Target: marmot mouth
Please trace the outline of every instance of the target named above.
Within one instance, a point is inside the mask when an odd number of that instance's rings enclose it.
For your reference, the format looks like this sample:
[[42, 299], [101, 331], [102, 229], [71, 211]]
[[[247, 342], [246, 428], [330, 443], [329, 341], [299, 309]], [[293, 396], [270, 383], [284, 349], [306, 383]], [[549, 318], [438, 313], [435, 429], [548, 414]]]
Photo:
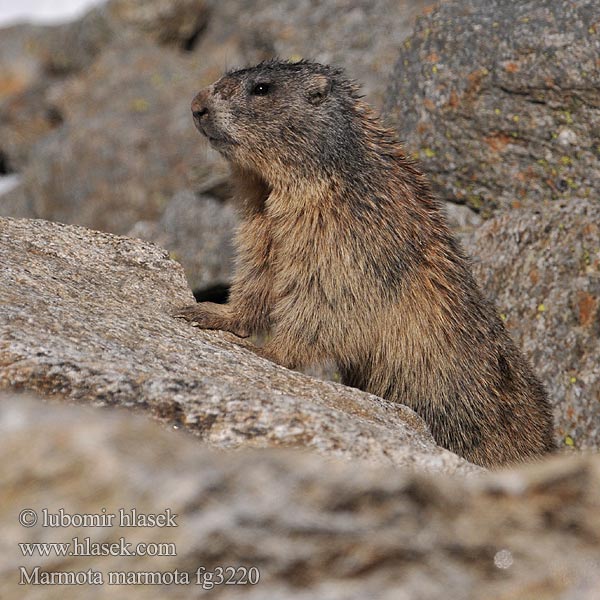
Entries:
[[214, 146], [233, 145], [234, 143], [230, 137], [222, 133], [216, 135], [212, 128], [206, 126], [206, 123], [201, 123], [195, 122], [196, 127], [201, 134], [208, 139], [209, 143]]
[[227, 137], [218, 137], [206, 136], [210, 144], [214, 149], [219, 151], [224, 152], [226, 148], [236, 145], [234, 141]]

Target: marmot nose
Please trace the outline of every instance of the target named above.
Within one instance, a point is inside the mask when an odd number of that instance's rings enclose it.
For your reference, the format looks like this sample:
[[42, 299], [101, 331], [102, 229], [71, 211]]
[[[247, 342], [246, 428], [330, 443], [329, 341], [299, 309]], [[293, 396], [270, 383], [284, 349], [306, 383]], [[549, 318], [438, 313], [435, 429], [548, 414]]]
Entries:
[[196, 121], [200, 121], [204, 115], [208, 113], [208, 108], [204, 107], [199, 110], [194, 110], [192, 111], [192, 115]]
[[193, 100], [191, 106], [192, 113], [195, 120], [200, 121], [204, 115], [208, 114], [208, 107], [207, 103], [208, 97], [208, 90], [203, 90], [199, 92]]
[[193, 108], [192, 112], [193, 118], [199, 121], [200, 121], [203, 116], [208, 113], [208, 109], [206, 107], [202, 107], [202, 108], [194, 110]]

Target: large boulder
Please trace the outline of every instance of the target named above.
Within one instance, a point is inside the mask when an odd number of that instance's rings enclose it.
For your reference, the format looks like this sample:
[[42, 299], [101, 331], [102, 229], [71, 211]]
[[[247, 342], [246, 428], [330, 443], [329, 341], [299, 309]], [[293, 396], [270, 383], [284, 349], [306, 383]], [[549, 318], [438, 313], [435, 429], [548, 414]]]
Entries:
[[600, 5], [596, 0], [515, 2], [500, 0], [450, 0], [419, 21], [414, 34], [401, 50], [386, 101], [386, 112], [410, 151], [418, 156], [441, 198], [470, 205], [488, 215], [497, 208], [518, 205], [537, 205], [549, 200], [587, 197], [600, 187], [600, 34]]
[[495, 300], [512, 335], [532, 362], [536, 371], [546, 386], [555, 409], [558, 444], [587, 449], [600, 449], [600, 202], [580, 199], [539, 208], [515, 210], [490, 220], [479, 229], [469, 245], [469, 249], [475, 258], [475, 272], [484, 289]]
[[[189, 599], [198, 598], [269, 600], [363, 600], [370, 597], [385, 600], [468, 600], [473, 598], [597, 600], [600, 584], [600, 458], [574, 456], [491, 475], [470, 478], [431, 476], [357, 462], [349, 463], [292, 451], [209, 452], [188, 436], [160, 430], [155, 424], [123, 412], [94, 411], [5, 397], [0, 400], [0, 528], [0, 582], [3, 600], [64, 600], [75, 598]], [[20, 544], [59, 543], [74, 551], [79, 546], [116, 543], [116, 555], [90, 556], [25, 556]], [[83, 582], [99, 575], [104, 583], [73, 585], [18, 584], [22, 577], [36, 579], [42, 583], [46, 572], [57, 578], [79, 573]], [[219, 585], [219, 568], [236, 568], [231, 581], [240, 581], [246, 569], [257, 569], [261, 575], [257, 584]], [[140, 518], [158, 514], [167, 527], [125, 527], [134, 509]], [[69, 518], [106, 518], [102, 527], [75, 527]], [[119, 547], [132, 551], [144, 543], [151, 555], [124, 556]], [[44, 509], [52, 520], [62, 518], [63, 527], [44, 527]], [[167, 544], [158, 556], [154, 544]]]
[[43, 221], [0, 219], [0, 383], [0, 387], [23, 388], [88, 404], [124, 406], [146, 412], [170, 426], [185, 428], [211, 445], [225, 448], [278, 446], [308, 448], [329, 455], [413, 467], [419, 470], [470, 473], [479, 469], [435, 445], [422, 420], [408, 408], [335, 383], [316, 380], [266, 361], [238, 344], [231, 333], [201, 331], [170, 315], [176, 307], [194, 302], [181, 267], [160, 248], [140, 241]]

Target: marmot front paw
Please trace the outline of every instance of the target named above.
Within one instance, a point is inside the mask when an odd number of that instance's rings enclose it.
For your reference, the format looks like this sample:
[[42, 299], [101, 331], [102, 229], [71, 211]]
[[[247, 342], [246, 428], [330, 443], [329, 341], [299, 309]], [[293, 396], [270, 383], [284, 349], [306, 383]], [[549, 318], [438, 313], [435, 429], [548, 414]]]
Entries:
[[248, 337], [249, 333], [245, 327], [234, 321], [229, 313], [228, 306], [209, 302], [196, 303], [198, 304], [184, 306], [177, 309], [172, 313], [173, 317], [186, 319], [194, 326], [205, 329], [212, 329], [228, 331], [242, 338]]

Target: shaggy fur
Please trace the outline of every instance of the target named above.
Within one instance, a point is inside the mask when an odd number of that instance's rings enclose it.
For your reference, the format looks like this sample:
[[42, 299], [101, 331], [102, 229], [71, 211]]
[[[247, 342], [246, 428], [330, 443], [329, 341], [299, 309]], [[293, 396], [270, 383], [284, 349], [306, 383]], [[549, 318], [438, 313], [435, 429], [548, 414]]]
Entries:
[[468, 261], [450, 231], [424, 177], [405, 154], [391, 132], [384, 129], [340, 70], [315, 63], [273, 61], [230, 73], [197, 95], [192, 104], [196, 126], [230, 162], [243, 219], [237, 238], [237, 268], [228, 305], [199, 303], [176, 313], [206, 328], [226, 330], [242, 336], [269, 329], [271, 336], [260, 353], [291, 369], [330, 358], [338, 364], [344, 383], [411, 407], [427, 422], [437, 443], [478, 464], [488, 466], [530, 459], [553, 449], [551, 412], [543, 388], [507, 334], [503, 323], [474, 281]]

